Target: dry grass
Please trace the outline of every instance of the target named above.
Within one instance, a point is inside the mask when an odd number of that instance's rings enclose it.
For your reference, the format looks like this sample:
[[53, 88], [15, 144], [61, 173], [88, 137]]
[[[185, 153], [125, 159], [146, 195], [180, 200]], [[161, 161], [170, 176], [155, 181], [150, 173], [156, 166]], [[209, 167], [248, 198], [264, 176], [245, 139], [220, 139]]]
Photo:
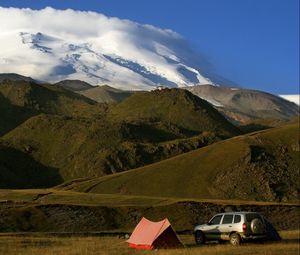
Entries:
[[[43, 189], [0, 189], [0, 202], [7, 201], [11, 201], [19, 203], [22, 202], [26, 203], [35, 202], [41, 204], [63, 204], [95, 206], [110, 206], [114, 207], [127, 206], [143, 206], [168, 205], [173, 203], [190, 201], [195, 202], [203, 202], [216, 204], [245, 205], [256, 205], [260, 206], [275, 205], [298, 205], [298, 203], [270, 202], [262, 201], [240, 200], [203, 199], [191, 198], [163, 197], [158, 197], [134, 195], [114, 194], [107, 194], [87, 193], [64, 190], [59, 186], [55, 188]], [[86, 181], [95, 184], [93, 181], [99, 181], [95, 178]], [[37, 200], [40, 195], [41, 198]]]
[[125, 241], [116, 237], [64, 237], [30, 236], [26, 237], [16, 236], [0, 236], [0, 254], [13, 255], [11, 254], [40, 255], [61, 255], [70, 254], [74, 255], [101, 254], [115, 255], [138, 254], [149, 254], [154, 253], [160, 255], [186, 255], [201, 254], [210, 255], [225, 254], [232, 255], [236, 254], [279, 255], [298, 255], [300, 251], [299, 246], [299, 231], [285, 231], [280, 233], [284, 239], [281, 243], [255, 244], [245, 244], [239, 247], [233, 247], [227, 244], [223, 245], [217, 244], [212, 244], [201, 247], [195, 247], [192, 236], [181, 236], [182, 241], [186, 244], [186, 248], [175, 250], [142, 251], [138, 251], [127, 248]]

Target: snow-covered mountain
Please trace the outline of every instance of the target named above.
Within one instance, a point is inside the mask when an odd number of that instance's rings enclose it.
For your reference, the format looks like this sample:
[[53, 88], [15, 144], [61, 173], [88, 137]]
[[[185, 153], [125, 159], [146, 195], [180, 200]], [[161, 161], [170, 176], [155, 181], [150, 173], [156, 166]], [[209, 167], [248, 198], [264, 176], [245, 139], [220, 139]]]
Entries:
[[171, 87], [183, 87], [202, 84], [213, 84], [211, 80], [222, 84], [223, 78], [211, 73], [211, 67], [205, 58], [194, 52], [186, 41], [177, 33], [167, 29], [162, 29], [149, 25], [142, 25], [131, 21], [108, 17], [98, 13], [69, 10], [58, 10], [48, 7], [40, 10], [9, 8], [0, 8], [0, 73], [13, 72], [45, 81], [56, 82], [65, 79], [79, 79], [90, 83], [94, 85], [105, 84], [124, 89], [139, 89], [148, 90], [159, 85]]

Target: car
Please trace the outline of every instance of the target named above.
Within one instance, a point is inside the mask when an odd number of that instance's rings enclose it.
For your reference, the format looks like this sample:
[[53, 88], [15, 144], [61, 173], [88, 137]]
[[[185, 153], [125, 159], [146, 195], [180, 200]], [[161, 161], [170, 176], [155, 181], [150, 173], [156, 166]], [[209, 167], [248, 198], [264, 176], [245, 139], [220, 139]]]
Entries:
[[266, 225], [263, 216], [256, 212], [228, 212], [224, 213], [215, 214], [207, 224], [199, 225], [194, 228], [194, 233], [196, 244], [201, 245], [208, 241], [222, 241], [227, 240], [233, 245], [240, 245], [242, 241], [255, 240], [263, 240], [267, 237]]

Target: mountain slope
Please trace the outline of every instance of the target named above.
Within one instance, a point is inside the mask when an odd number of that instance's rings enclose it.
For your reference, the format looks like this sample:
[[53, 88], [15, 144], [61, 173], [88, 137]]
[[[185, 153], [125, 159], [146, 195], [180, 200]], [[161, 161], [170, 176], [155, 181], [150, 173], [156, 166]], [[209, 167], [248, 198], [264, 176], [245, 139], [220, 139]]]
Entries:
[[[59, 112], [48, 109], [49, 104], [42, 102], [40, 108], [48, 110], [47, 114], [39, 114], [30, 118], [20, 125], [2, 137], [5, 146], [26, 154], [31, 158], [46, 167], [57, 169], [60, 177], [63, 181], [83, 177], [101, 176], [134, 168], [155, 162], [192, 150], [205, 146], [219, 140], [239, 134], [239, 130], [227, 121], [214, 109], [206, 102], [194, 96], [189, 92], [176, 89], [157, 91], [135, 94], [133, 100], [129, 98], [122, 103], [102, 109], [100, 105], [86, 105], [82, 103], [73, 105], [76, 100], [71, 102], [67, 108], [58, 108]], [[187, 116], [183, 124], [177, 119], [171, 120], [172, 112], [180, 116]], [[11, 94], [7, 93], [12, 101], [21, 105], [28, 101], [23, 98], [14, 99]], [[154, 112], [150, 103], [154, 99], [161, 112]], [[59, 97], [62, 88], [50, 87], [56, 89], [51, 91]], [[84, 110], [77, 114], [76, 108]], [[44, 86], [40, 86], [41, 91], [45, 92]], [[53, 104], [53, 110], [60, 105]], [[89, 111], [87, 116], [85, 109]], [[145, 114], [152, 111], [150, 115]], [[75, 94], [67, 91], [71, 95]], [[175, 99], [176, 104], [172, 104]]]
[[45, 113], [57, 114], [69, 116], [82, 116], [87, 115], [91, 112], [93, 112], [93, 106], [97, 103], [87, 98], [79, 95], [78, 94], [53, 85], [45, 85], [37, 84], [33, 82], [21, 81], [8, 81], [10, 80], [0, 83], [0, 94], [13, 105]]
[[134, 195], [197, 198], [232, 199], [279, 201], [299, 201], [299, 188], [298, 183], [299, 177], [299, 121], [283, 126], [226, 140], [173, 158], [127, 172], [94, 179], [86, 180], [66, 186], [65, 189], [98, 193], [118, 193]]
[[29, 118], [35, 115], [36, 113], [35, 111], [11, 104], [11, 102], [0, 93], [0, 120], [1, 118], [0, 125], [0, 137], [11, 130], [19, 125]]
[[265, 92], [238, 88], [230, 88], [207, 85], [203, 85], [201, 86], [197, 86], [185, 88], [194, 94], [210, 102], [229, 119], [238, 123], [244, 123], [256, 119], [287, 119], [299, 115], [299, 106], [282, 98]]
[[24, 151], [20, 151], [9, 146], [10, 145], [0, 144], [0, 188], [16, 188], [14, 187], [31, 188], [36, 186], [43, 187], [50, 187], [59, 183], [63, 181], [59, 174], [57, 169], [50, 167], [45, 166], [35, 160], [30, 156], [30, 151], [34, 148], [24, 146]]
[[238, 134], [239, 130], [231, 124], [216, 110], [207, 102], [199, 98], [184, 90], [178, 89], [164, 89], [150, 92], [146, 92], [135, 94], [118, 104], [110, 108], [110, 115], [114, 118], [120, 118], [129, 121], [139, 121], [141, 120], [150, 122], [154, 124], [157, 122], [162, 122], [170, 129], [177, 129], [188, 135], [196, 134], [207, 131], [210, 131], [222, 134], [227, 137]]
[[[150, 25], [143, 25], [127, 20], [107, 17], [99, 13], [70, 10], [58, 10], [48, 7], [40, 10], [26, 10], [14, 8], [0, 8], [0, 30], [4, 32], [0, 36], [1, 45], [0, 50], [1, 59], [0, 64], [0, 72], [16, 72], [48, 82], [57, 82], [64, 79], [75, 80], [83, 80], [93, 85], [107, 85], [128, 90], [150, 90], [158, 86], [177, 87], [191, 86], [197, 84], [210, 84], [214, 82], [220, 84], [234, 84], [214, 73], [206, 57], [202, 56], [193, 50], [182, 36], [171, 30], [158, 28]], [[76, 29], [72, 26], [62, 25], [57, 27], [55, 22], [42, 22], [45, 16], [50, 20], [56, 20], [58, 16], [68, 24], [76, 24]], [[93, 23], [93, 28], [89, 25]]]
[[30, 77], [23, 76], [16, 73], [0, 73], [0, 82], [1, 82], [5, 80], [19, 81], [19, 80], [35, 82], [34, 79], [33, 79]]
[[64, 88], [75, 92], [79, 92], [85, 90], [93, 88], [93, 86], [86, 82], [79, 80], [63, 80], [54, 84], [57, 86], [59, 86]]
[[[77, 116], [88, 117], [97, 112], [96, 107], [94, 107], [97, 103], [87, 98], [70, 91], [57, 86], [44, 84], [37, 84], [33, 82], [23, 81], [12, 81], [8, 80], [0, 83], [0, 96], [12, 105], [18, 107], [22, 107], [31, 111], [72, 116]], [[1, 105], [7, 104], [5, 102]]]
[[120, 102], [124, 100], [135, 92], [131, 91], [127, 91], [116, 89], [106, 85], [102, 85], [104, 86], [98, 86], [87, 89], [79, 92], [80, 94], [85, 96], [97, 102], [102, 103], [113, 103]]
[[30, 117], [43, 113], [55, 114], [67, 116], [89, 117], [102, 115], [105, 110], [105, 106], [98, 105], [96, 102], [75, 93], [53, 85], [43, 85], [32, 82], [20, 80], [18, 81], [7, 80], [0, 83], [0, 111], [1, 115], [0, 130], [0, 136], [6, 133], [19, 125]]

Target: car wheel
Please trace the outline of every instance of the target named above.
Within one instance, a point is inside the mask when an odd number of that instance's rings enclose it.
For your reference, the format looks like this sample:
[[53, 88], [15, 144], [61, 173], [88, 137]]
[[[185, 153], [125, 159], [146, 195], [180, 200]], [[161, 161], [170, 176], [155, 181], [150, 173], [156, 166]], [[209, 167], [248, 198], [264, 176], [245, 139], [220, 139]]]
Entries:
[[239, 234], [235, 233], [234, 233], [230, 235], [230, 243], [235, 246], [236, 246], [240, 245], [241, 241], [241, 238]]
[[195, 241], [197, 245], [201, 245], [205, 244], [205, 237], [203, 233], [204, 232], [198, 231], [196, 231], [195, 234]]

